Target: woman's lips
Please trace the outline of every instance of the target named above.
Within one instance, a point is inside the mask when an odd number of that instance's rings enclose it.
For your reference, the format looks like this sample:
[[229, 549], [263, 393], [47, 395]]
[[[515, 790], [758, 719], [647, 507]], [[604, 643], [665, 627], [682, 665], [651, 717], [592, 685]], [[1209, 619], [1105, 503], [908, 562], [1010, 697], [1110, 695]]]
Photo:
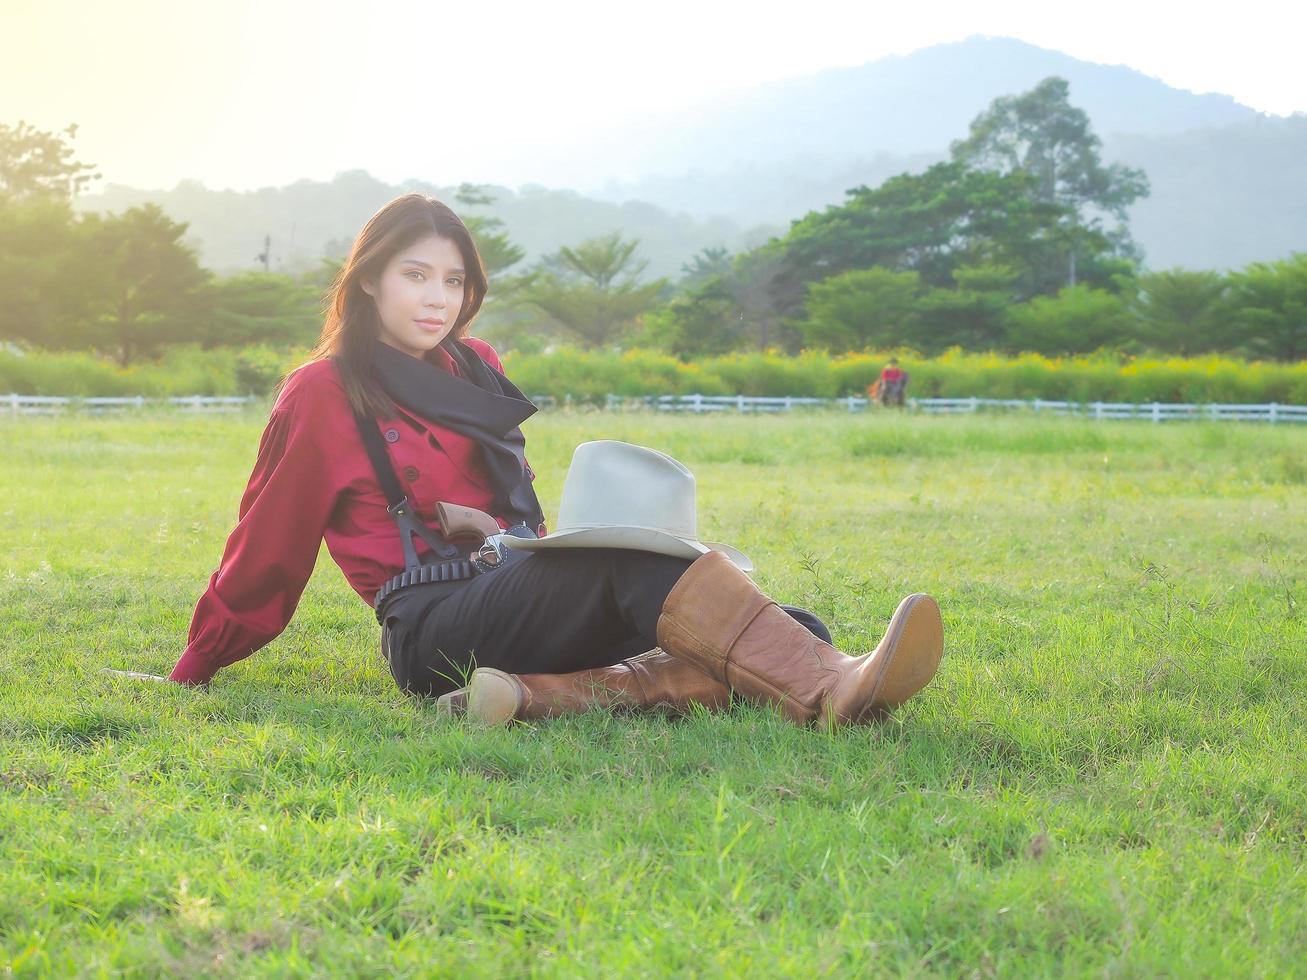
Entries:
[[430, 320], [415, 320], [416, 323], [423, 328], [429, 331], [436, 331], [444, 327], [444, 321]]

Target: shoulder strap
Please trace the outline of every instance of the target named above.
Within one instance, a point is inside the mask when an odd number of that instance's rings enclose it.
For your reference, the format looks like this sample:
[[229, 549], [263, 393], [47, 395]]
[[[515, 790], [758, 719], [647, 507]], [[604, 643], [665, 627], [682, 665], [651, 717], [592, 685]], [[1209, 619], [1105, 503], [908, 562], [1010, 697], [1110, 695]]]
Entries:
[[405, 498], [384, 445], [379, 427], [375, 420], [364, 416], [356, 411], [353, 415], [366, 451], [388, 503], [393, 508]]
[[412, 539], [414, 534], [420, 537], [442, 558], [453, 558], [460, 554], [459, 549], [440, 534], [419, 520], [413, 512], [406, 495], [402, 491], [375, 419], [353, 412], [354, 419], [371, 463], [388, 503], [388, 510], [396, 522], [400, 533], [406, 569], [411, 569], [421, 565]]

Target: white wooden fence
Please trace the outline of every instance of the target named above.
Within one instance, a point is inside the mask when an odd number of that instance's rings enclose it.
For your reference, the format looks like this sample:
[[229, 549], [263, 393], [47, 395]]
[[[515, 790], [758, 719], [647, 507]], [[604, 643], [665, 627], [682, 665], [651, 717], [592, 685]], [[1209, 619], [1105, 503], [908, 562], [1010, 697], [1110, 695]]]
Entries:
[[42, 396], [11, 394], [0, 398], [0, 406], [7, 407], [11, 415], [45, 415], [61, 413], [74, 406], [95, 413], [163, 405], [178, 406], [193, 412], [232, 412], [259, 399], [252, 396], [242, 397], [190, 396], [166, 398], [150, 398], [142, 396], [116, 397], [85, 397]]
[[[970, 398], [909, 398], [907, 404], [908, 409], [927, 414], [968, 414], [986, 410], [1015, 411], [1082, 416], [1100, 419], [1141, 419], [1155, 422], [1202, 419], [1224, 421], [1307, 422], [1307, 406], [1276, 404], [1223, 404], [1077, 402], [1040, 400]], [[615, 409], [628, 406], [654, 408], [660, 411], [703, 413], [733, 410], [743, 412], [773, 412], [790, 411], [797, 407], [843, 408], [850, 412], [866, 411], [870, 403], [867, 397], [850, 396], [836, 399], [803, 397], [696, 396], [651, 396], [629, 398], [609, 394], [605, 407]]]
[[[1205, 404], [1088, 402], [971, 398], [908, 399], [908, 409], [925, 414], [968, 414], [983, 411], [1027, 411], [1042, 414], [1083, 416], [1098, 419], [1138, 419], [1156, 422], [1200, 419], [1222, 421], [1307, 422], [1307, 405], [1209, 403]], [[855, 396], [834, 399], [790, 396], [780, 397], [711, 396], [695, 395], [646, 397], [607, 396], [605, 407], [611, 410], [633, 408], [696, 413], [731, 411], [762, 413], [788, 412], [796, 408], [842, 408], [849, 412], [866, 411], [870, 400]], [[57, 414], [75, 406], [94, 413], [168, 405], [194, 412], [233, 412], [260, 400], [254, 396], [240, 397], [189, 396], [168, 398], [124, 397], [95, 397], [81, 398], [9, 394], [0, 398], [0, 406], [6, 406], [12, 416]], [[552, 407], [558, 402], [551, 396], [532, 396], [540, 407]]]
[[910, 399], [919, 411], [932, 414], [974, 413], [983, 409], [1024, 410], [1062, 415], [1074, 415], [1102, 419], [1141, 419], [1155, 422], [1199, 419], [1223, 421], [1307, 422], [1307, 405], [1211, 403], [1135, 403], [1097, 402], [1083, 403], [1059, 401], [965, 398], [961, 399]]

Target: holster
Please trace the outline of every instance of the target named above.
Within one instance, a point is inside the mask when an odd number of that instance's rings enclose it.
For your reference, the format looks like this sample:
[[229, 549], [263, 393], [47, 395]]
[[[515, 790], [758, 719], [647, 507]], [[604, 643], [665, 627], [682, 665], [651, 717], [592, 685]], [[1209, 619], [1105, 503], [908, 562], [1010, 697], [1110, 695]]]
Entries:
[[[440, 533], [429, 527], [417, 517], [402, 490], [375, 420], [355, 413], [354, 417], [368, 455], [388, 503], [388, 511], [396, 522], [400, 533], [405, 561], [405, 570], [384, 583], [374, 596], [374, 611], [379, 623], [384, 621], [384, 603], [401, 590], [418, 585], [465, 580], [495, 570], [523, 557], [529, 553], [498, 546], [499, 560], [492, 564], [476, 559], [476, 553], [458, 547]], [[443, 560], [423, 563], [419, 560], [413, 540], [414, 534], [426, 542]], [[523, 523], [503, 532], [524, 537], [537, 537], [533, 530]]]

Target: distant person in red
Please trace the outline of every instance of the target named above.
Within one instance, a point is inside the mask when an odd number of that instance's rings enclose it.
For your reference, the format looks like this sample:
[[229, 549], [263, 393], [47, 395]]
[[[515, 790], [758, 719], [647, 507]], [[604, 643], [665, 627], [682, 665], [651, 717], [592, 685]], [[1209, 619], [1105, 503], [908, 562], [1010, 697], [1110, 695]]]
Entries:
[[903, 407], [906, 387], [909, 374], [899, 367], [897, 358], [891, 358], [883, 369], [879, 378], [868, 391], [873, 401], [883, 406], [895, 405]]

